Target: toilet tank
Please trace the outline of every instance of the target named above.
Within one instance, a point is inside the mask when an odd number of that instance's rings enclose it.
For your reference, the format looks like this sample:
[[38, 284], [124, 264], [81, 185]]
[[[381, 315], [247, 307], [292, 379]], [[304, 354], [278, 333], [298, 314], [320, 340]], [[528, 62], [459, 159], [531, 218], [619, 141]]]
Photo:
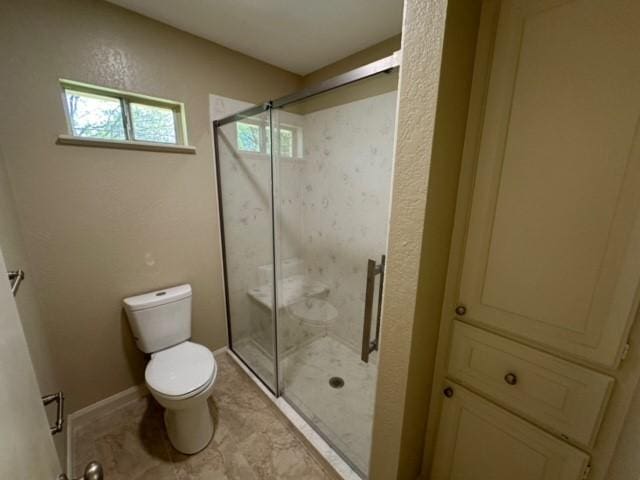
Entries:
[[152, 353], [172, 346], [187, 340], [191, 337], [191, 307], [192, 291], [190, 285], [186, 284], [126, 298], [123, 301], [126, 313], [138, 348], [146, 353]]

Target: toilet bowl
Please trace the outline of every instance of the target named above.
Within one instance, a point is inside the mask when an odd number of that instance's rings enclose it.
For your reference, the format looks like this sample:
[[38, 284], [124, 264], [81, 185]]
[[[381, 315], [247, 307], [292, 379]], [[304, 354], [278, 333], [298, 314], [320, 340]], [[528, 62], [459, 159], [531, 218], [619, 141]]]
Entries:
[[191, 289], [188, 284], [123, 299], [125, 308], [138, 348], [152, 356], [145, 369], [145, 382], [152, 396], [164, 409], [165, 427], [170, 441], [176, 450], [186, 454], [193, 454], [206, 447], [214, 434], [214, 425], [208, 403], [217, 375], [217, 364], [211, 351], [202, 345], [189, 341], [191, 334]]
[[211, 351], [202, 345], [190, 342], [185, 342], [153, 354], [145, 370], [145, 382], [150, 392], [159, 404], [165, 408], [164, 417], [167, 434], [173, 446], [182, 453], [193, 454], [206, 447], [213, 435], [214, 427], [207, 400], [212, 392], [217, 373], [217, 365]]

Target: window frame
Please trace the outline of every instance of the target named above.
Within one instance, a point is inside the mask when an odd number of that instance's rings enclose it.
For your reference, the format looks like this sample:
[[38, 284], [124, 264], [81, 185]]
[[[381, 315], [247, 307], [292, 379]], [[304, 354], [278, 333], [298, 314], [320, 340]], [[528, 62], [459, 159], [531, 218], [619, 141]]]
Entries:
[[[245, 118], [234, 122], [235, 132], [235, 137], [236, 149], [243, 154], [254, 155], [260, 155], [264, 156], [270, 154], [267, 147], [271, 144], [267, 141], [268, 136], [269, 126], [267, 121]], [[242, 149], [238, 143], [238, 124], [242, 124], [257, 126], [259, 130], [259, 151]], [[280, 135], [280, 130], [291, 132], [292, 138], [291, 149], [292, 155], [283, 155], [281, 151], [277, 152], [280, 158], [289, 160], [302, 158], [299, 145], [301, 132], [301, 128], [297, 126], [288, 124], [282, 124], [274, 129]], [[278, 141], [279, 150], [281, 150], [280, 139]]]
[[[288, 125], [280, 125], [277, 130], [278, 130], [279, 142], [279, 155], [284, 158], [290, 159], [297, 158], [301, 156], [298, 150], [298, 138], [300, 134], [299, 127], [292, 126]], [[291, 133], [291, 155], [284, 155], [282, 152], [282, 141], [280, 136], [282, 131], [286, 131]]]
[[[115, 147], [160, 151], [164, 150], [173, 151], [179, 151], [187, 153], [195, 153], [195, 149], [188, 144], [188, 139], [184, 103], [159, 98], [66, 79], [59, 79], [60, 90], [67, 127], [67, 135], [58, 136], [59, 143], [68, 144]], [[83, 136], [75, 135], [67, 98], [67, 90], [83, 93], [93, 94], [118, 100], [121, 106], [123, 123], [125, 135], [125, 139], [103, 139], [96, 137]], [[135, 140], [135, 132], [131, 112], [131, 103], [154, 107], [159, 107], [171, 110], [173, 115], [176, 143]]]

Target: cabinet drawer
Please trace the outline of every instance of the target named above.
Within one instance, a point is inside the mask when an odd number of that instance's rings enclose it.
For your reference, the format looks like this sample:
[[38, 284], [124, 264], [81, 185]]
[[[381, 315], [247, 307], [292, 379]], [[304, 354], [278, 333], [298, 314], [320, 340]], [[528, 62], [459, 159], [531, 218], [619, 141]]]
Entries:
[[593, 445], [601, 419], [614, 379], [605, 375], [560, 359], [554, 356], [455, 320], [448, 368], [449, 376], [475, 389], [514, 411], [559, 434], [587, 446]]
[[444, 399], [431, 477], [432, 480], [577, 480], [583, 478], [589, 461], [588, 455], [488, 401], [457, 385], [451, 385], [453, 396]]

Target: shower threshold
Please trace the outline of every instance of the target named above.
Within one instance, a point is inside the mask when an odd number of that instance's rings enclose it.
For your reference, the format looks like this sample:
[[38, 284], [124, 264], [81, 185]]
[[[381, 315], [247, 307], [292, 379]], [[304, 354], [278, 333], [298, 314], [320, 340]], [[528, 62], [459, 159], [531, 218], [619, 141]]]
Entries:
[[[322, 336], [287, 354], [280, 362], [283, 374], [284, 393], [277, 399], [244, 364], [242, 360], [233, 355], [240, 365], [326, 460], [345, 479], [359, 479], [363, 477], [362, 472], [367, 470], [369, 459], [376, 367], [375, 363], [363, 364], [353, 350], [330, 336]], [[236, 352], [252, 365], [258, 375], [268, 374], [272, 361], [252, 340], [246, 340], [233, 345]], [[333, 388], [328, 381], [337, 375], [345, 381], [343, 388]]]

